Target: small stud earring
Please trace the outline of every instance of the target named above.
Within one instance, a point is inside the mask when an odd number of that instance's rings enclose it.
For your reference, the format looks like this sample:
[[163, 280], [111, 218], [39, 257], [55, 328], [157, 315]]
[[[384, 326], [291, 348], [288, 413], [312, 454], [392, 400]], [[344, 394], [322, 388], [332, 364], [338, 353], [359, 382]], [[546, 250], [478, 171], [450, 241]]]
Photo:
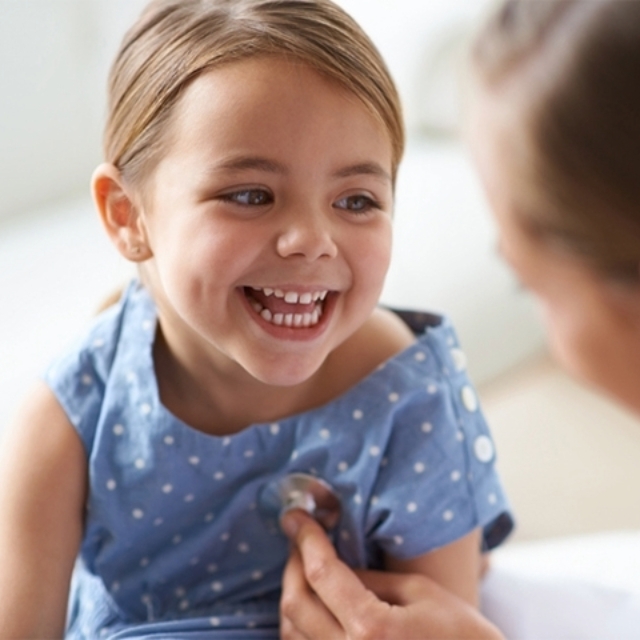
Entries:
[[132, 260], [137, 261], [143, 258], [145, 253], [145, 249], [143, 245], [139, 244], [134, 244], [127, 247], [127, 256]]

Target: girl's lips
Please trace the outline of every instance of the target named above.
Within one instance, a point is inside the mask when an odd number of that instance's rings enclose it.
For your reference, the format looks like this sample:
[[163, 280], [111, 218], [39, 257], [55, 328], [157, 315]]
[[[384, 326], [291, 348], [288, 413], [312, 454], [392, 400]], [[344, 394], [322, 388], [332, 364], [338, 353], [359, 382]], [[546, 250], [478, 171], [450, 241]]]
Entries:
[[273, 329], [279, 332], [286, 331], [288, 337], [295, 337], [295, 333], [302, 337], [307, 337], [323, 324], [323, 318], [327, 309], [332, 307], [331, 300], [335, 296], [335, 292], [329, 292], [328, 290], [306, 291], [301, 292], [292, 290], [285, 291], [277, 288], [261, 287], [242, 287], [242, 293], [244, 298], [252, 310], [257, 321], [271, 333]]

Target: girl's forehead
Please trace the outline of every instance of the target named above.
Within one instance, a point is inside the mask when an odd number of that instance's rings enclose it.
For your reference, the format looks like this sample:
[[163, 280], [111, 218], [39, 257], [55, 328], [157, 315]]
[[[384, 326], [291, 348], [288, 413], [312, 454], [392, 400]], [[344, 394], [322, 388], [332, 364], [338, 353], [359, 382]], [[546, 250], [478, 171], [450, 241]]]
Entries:
[[186, 188], [191, 184], [209, 184], [214, 180], [241, 175], [253, 180], [288, 178], [315, 179], [319, 185], [349, 175], [368, 175], [386, 189], [393, 188], [393, 149], [389, 132], [356, 97], [302, 64], [256, 58], [222, 66], [195, 79], [182, 97], [166, 135], [166, 142], [154, 172], [154, 185], [160, 180], [173, 184], [177, 181]]
[[340, 132], [348, 139], [358, 139], [358, 145], [365, 150], [378, 148], [382, 139], [390, 149], [391, 145], [390, 134], [356, 95], [301, 62], [269, 57], [256, 57], [223, 65], [204, 73], [194, 80], [185, 91], [177, 105], [172, 125], [174, 144], [198, 143], [204, 133], [219, 142], [235, 139], [252, 140], [252, 144], [280, 144], [285, 142], [280, 136], [299, 136], [301, 140], [311, 139], [320, 129], [330, 133]]
[[356, 89], [352, 89], [301, 60], [277, 55], [260, 55], [225, 63], [205, 71], [189, 84], [183, 92], [177, 106], [178, 116], [187, 114], [194, 109], [206, 109], [223, 105], [229, 106], [231, 110], [243, 108], [264, 112], [267, 108], [272, 111], [289, 109], [291, 101], [301, 101], [312, 96], [306, 105], [307, 111], [326, 112], [329, 107], [339, 104], [345, 111], [345, 117], [355, 115], [357, 119], [378, 121], [390, 138], [392, 133], [384, 123], [384, 118], [359, 95]]
[[303, 61], [274, 55], [259, 55], [225, 63], [203, 71], [183, 92], [180, 102], [191, 101], [194, 105], [199, 101], [205, 101], [211, 104], [224, 100], [248, 100], [254, 97], [262, 101], [266, 99], [271, 103], [282, 102], [291, 95], [299, 97], [301, 93], [315, 90], [359, 104], [363, 104], [355, 93], [348, 90], [336, 80], [331, 79]]

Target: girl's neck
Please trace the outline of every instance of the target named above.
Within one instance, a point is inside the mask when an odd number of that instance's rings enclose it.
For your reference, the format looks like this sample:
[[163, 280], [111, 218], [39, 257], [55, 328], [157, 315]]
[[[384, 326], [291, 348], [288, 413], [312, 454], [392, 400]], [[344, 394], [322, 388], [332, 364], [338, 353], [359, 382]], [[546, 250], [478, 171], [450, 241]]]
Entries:
[[191, 427], [212, 435], [227, 435], [235, 433], [253, 424], [270, 423], [326, 404], [356, 385], [386, 360], [409, 346], [415, 339], [408, 327], [393, 313], [377, 309], [365, 324], [330, 354], [316, 373], [299, 385], [289, 387], [269, 385], [259, 381], [232, 361], [223, 372], [199, 353], [186, 353], [177, 354], [170, 349], [159, 326], [154, 346], [154, 363], [160, 397], [165, 407]]
[[184, 422], [194, 428], [213, 435], [227, 435], [235, 433], [253, 424], [270, 422], [311, 409], [330, 399], [320, 391], [327, 388], [322, 381], [325, 377], [322, 369], [302, 384], [290, 387], [276, 387], [265, 384], [252, 376], [239, 366], [232, 363], [225, 371], [221, 371], [202, 358], [186, 355], [182, 358], [170, 350], [159, 327], [154, 345], [153, 357], [160, 398], [165, 407]]

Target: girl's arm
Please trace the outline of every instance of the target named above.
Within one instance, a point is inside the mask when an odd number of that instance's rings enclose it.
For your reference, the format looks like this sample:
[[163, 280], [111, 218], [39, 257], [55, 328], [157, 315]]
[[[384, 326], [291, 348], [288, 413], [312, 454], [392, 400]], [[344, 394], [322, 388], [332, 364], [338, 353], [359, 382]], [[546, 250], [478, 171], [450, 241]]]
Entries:
[[0, 638], [61, 638], [63, 634], [71, 574], [83, 533], [83, 515], [86, 497], [86, 456], [80, 439], [51, 390], [42, 383], [34, 389], [14, 423], [5, 433], [0, 444]]
[[[407, 561], [395, 559], [391, 557], [386, 557], [386, 570], [397, 573], [423, 574], [473, 606], [478, 607], [478, 586], [481, 567], [480, 540], [481, 534], [479, 529], [453, 543], [437, 550]], [[377, 308], [366, 324], [342, 347], [340, 360], [342, 372], [359, 366], [357, 376], [363, 376], [367, 372], [376, 368], [380, 363], [396, 354], [414, 342], [415, 338], [405, 323], [393, 312]]]
[[481, 571], [481, 556], [480, 552], [481, 538], [481, 529], [476, 529], [460, 539], [441, 548], [409, 560], [401, 560], [387, 556], [384, 561], [386, 570], [397, 573], [421, 574], [429, 578], [452, 593], [477, 608], [479, 602], [478, 590]]

